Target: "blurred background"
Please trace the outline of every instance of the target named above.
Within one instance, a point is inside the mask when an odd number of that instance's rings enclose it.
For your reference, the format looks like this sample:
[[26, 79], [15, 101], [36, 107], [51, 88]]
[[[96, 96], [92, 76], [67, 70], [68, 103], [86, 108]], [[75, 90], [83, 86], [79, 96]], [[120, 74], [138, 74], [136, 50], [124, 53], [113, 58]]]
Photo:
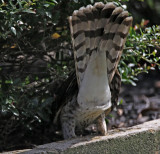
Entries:
[[[66, 90], [63, 85], [67, 85], [69, 75], [75, 70], [74, 65], [73, 53], [67, 16], [71, 16], [73, 11], [89, 4], [94, 5], [95, 2], [101, 2], [94, 0], [17, 0], [0, 0], [0, 151], [7, 151], [16, 149], [31, 148], [37, 145], [55, 141], [62, 140], [62, 136], [52, 122], [56, 111], [60, 104]], [[128, 37], [120, 63], [118, 67], [122, 78], [122, 86], [117, 109], [112, 112], [107, 118], [109, 129], [133, 126], [147, 121], [160, 118], [160, 0], [121, 0], [123, 1], [114, 0], [115, 5], [120, 6], [128, 10], [133, 17], [133, 24]], [[105, 3], [110, 1], [101, 0]]]

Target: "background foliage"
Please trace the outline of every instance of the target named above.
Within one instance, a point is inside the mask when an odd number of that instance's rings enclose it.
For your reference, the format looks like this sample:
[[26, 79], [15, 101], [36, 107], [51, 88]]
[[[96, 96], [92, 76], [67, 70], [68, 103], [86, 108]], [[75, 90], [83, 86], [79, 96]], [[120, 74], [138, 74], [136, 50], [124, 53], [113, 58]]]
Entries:
[[[70, 72], [74, 69], [74, 63], [69, 29], [67, 17], [72, 14], [73, 11], [83, 6], [97, 2], [96, 0], [43, 0], [8, 0], [10, 1], [1, 0], [0, 7], [0, 79], [0, 135], [0, 140], [3, 141], [0, 145], [4, 145], [0, 149], [4, 149], [10, 140], [9, 136], [14, 133], [19, 128], [23, 129], [23, 134], [21, 131], [21, 136], [26, 137], [26, 133], [31, 136], [36, 132], [38, 127], [42, 133], [49, 125], [49, 128], [52, 123], [53, 113], [52, 115], [53, 103], [57, 96], [57, 90], [63, 81], [68, 77]], [[130, 31], [119, 67], [123, 82], [136, 85], [137, 75], [140, 73], [160, 68], [160, 28], [159, 24], [160, 13], [159, 9], [160, 5], [160, 1], [139, 1], [127, 0], [119, 1], [115, 1], [116, 5], [120, 5], [125, 8], [127, 6], [135, 17], [134, 24]], [[44, 138], [39, 140], [42, 144]], [[8, 123], [12, 121], [12, 125]], [[106, 2], [105, 0], [101, 2]]]

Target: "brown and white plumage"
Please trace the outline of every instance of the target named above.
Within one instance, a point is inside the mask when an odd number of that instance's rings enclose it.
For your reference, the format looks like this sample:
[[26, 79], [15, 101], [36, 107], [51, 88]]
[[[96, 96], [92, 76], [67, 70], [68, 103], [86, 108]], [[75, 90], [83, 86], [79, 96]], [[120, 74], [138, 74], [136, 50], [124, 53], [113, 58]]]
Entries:
[[76, 71], [78, 83], [79, 85], [83, 79], [83, 75], [87, 66], [90, 56], [93, 50], [103, 51], [103, 49], [106, 53], [107, 58], [107, 62], [108, 76], [110, 83], [114, 75], [118, 63], [121, 56], [126, 37], [128, 33], [131, 24], [132, 18], [133, 17], [128, 17], [128, 12], [123, 10], [121, 7], [116, 7], [113, 3], [109, 3], [105, 5], [104, 4], [100, 2], [101, 3], [97, 3], [93, 6], [89, 5], [85, 8], [83, 7], [78, 11], [76, 10], [71, 17], [69, 17], [70, 28], [71, 30], [72, 39], [74, 50], [75, 61], [76, 67]]
[[119, 62], [129, 29], [132, 22], [132, 17], [128, 17], [128, 12], [123, 10], [121, 7], [117, 7], [112, 3], [104, 4], [100, 2], [93, 6], [89, 5], [73, 12], [73, 15], [69, 19], [71, 33], [73, 46], [74, 50], [74, 55], [77, 81], [79, 89], [72, 98], [64, 103], [59, 110], [57, 116], [61, 115], [60, 116], [61, 123], [63, 132], [64, 138], [70, 138], [75, 136], [75, 128], [82, 129], [91, 123], [97, 120], [97, 127], [101, 134], [106, 135], [105, 113], [111, 108], [111, 100], [115, 105], [116, 101], [117, 103], [120, 86], [120, 76], [117, 70], [117, 66]]

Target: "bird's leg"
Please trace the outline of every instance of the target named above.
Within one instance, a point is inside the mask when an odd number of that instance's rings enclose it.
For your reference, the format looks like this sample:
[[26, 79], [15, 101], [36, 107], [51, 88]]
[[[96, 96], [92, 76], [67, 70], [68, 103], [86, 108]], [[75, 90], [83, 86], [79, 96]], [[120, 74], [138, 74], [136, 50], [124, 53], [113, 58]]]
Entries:
[[64, 120], [62, 117], [61, 122], [63, 135], [64, 139], [68, 139], [76, 137], [75, 132], [75, 120], [72, 118], [67, 119], [69, 120]]
[[105, 119], [105, 113], [103, 113], [98, 117], [97, 122], [97, 127], [98, 133], [100, 133], [102, 135], [107, 135], [107, 127]]
[[74, 102], [73, 104], [74, 99], [74, 97], [71, 102], [70, 102], [65, 106], [63, 108], [61, 112], [60, 118], [61, 122], [62, 130], [64, 139], [68, 139], [76, 137], [75, 132], [75, 119], [74, 112], [75, 110], [73, 108]]

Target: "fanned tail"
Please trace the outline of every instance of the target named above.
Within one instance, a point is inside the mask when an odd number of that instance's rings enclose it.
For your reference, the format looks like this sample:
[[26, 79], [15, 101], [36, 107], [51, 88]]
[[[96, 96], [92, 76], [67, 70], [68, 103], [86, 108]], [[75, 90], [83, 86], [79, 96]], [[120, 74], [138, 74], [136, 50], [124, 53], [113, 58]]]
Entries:
[[104, 3], [98, 2], [100, 3], [95, 3], [95, 5], [94, 6], [88, 5], [85, 9], [85, 7], [80, 8], [78, 11], [74, 11], [73, 15], [69, 18], [70, 27], [71, 31], [72, 39], [74, 50], [74, 54], [76, 70], [77, 80], [79, 86], [80, 86], [84, 76], [84, 74], [91, 56], [92, 52], [96, 50], [98, 52], [106, 52], [107, 66], [107, 73], [109, 81], [109, 83], [111, 83], [119, 62], [129, 29], [132, 23], [132, 17], [128, 17], [128, 12], [123, 10], [121, 7], [117, 7], [112, 3], [102, 4]]

